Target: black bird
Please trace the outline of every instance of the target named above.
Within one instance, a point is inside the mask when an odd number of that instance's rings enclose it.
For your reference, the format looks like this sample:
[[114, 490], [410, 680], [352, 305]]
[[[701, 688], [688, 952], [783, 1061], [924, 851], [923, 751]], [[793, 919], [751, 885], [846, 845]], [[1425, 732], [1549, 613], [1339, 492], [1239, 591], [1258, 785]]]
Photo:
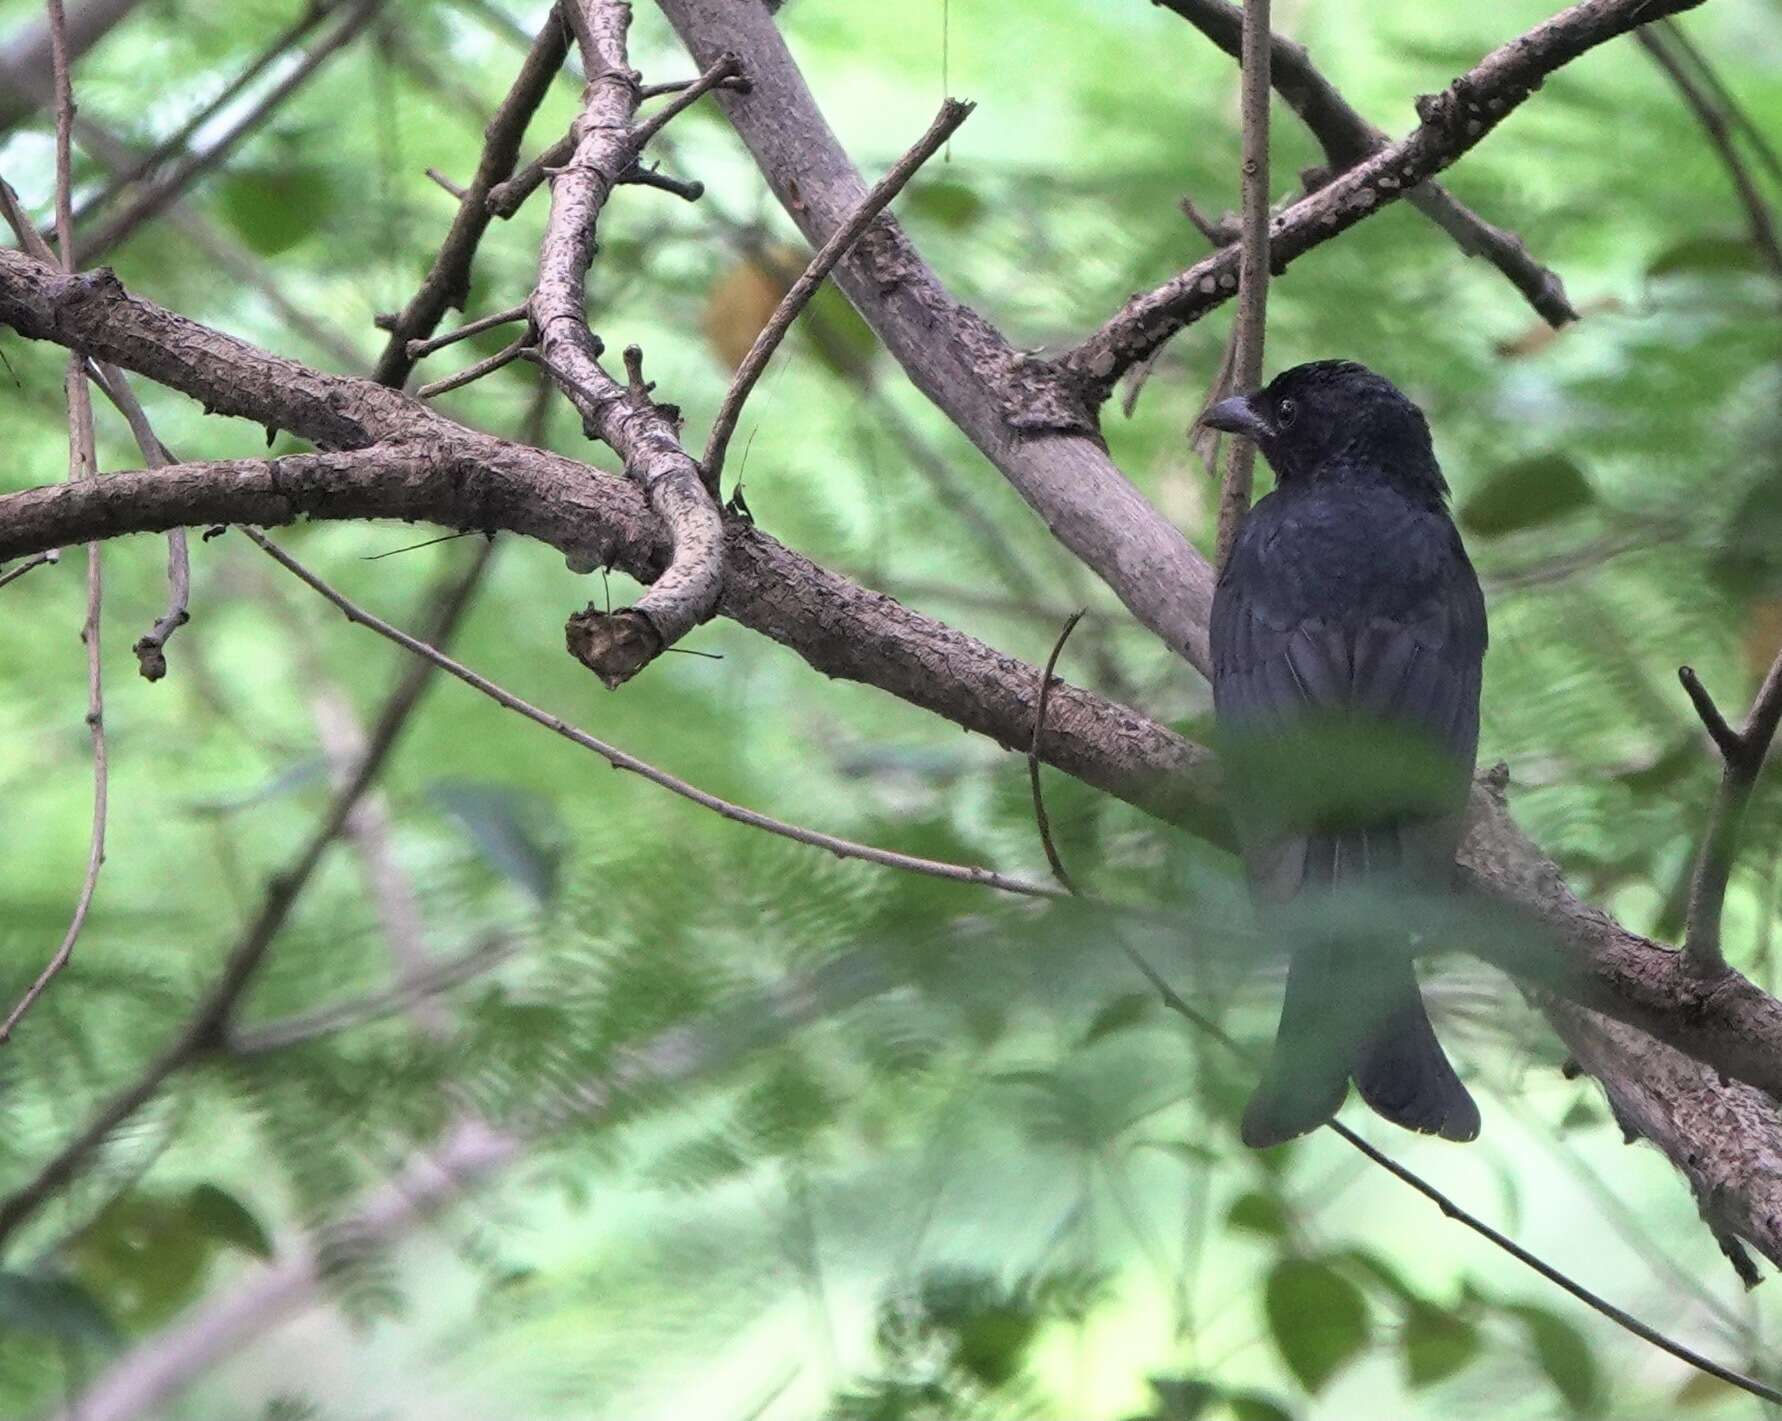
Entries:
[[[1483, 594], [1446, 507], [1447, 491], [1423, 413], [1390, 382], [1353, 361], [1319, 361], [1286, 370], [1260, 391], [1223, 400], [1206, 413], [1205, 425], [1254, 440], [1276, 474], [1277, 487], [1247, 514], [1218, 582], [1210, 620], [1214, 698], [1247, 872], [1264, 924], [1290, 941], [1286, 992], [1270, 1065], [1243, 1118], [1242, 1137], [1253, 1148], [1277, 1144], [1315, 1128], [1335, 1114], [1352, 1078], [1369, 1107], [1400, 1126], [1462, 1142], [1478, 1136], [1480, 1113], [1437, 1042], [1417, 987], [1410, 926], [1388, 911], [1387, 895], [1440, 892], [1449, 888], [1476, 751], [1486, 622]], [[1337, 913], [1335, 897], [1292, 900], [1341, 889], [1375, 917], [1371, 929]]]

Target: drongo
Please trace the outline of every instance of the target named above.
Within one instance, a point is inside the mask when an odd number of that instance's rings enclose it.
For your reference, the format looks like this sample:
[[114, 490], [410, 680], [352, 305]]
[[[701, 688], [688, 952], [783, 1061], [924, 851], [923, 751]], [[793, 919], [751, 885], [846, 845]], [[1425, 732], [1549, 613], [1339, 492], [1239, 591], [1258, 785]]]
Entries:
[[1249, 510], [1219, 578], [1210, 619], [1215, 706], [1246, 870], [1264, 929], [1280, 938], [1289, 960], [1285, 996], [1270, 1064], [1243, 1117], [1242, 1139], [1255, 1148], [1281, 1143], [1328, 1121], [1343, 1101], [1352, 1078], [1369, 1107], [1400, 1126], [1462, 1142], [1477, 1137], [1480, 1113], [1437, 1042], [1411, 964], [1416, 935], [1402, 904], [1449, 890], [1476, 751], [1486, 618], [1481, 589], [1446, 507], [1447, 491], [1423, 413], [1387, 380], [1354, 362], [1320, 361], [1288, 369], [1260, 391], [1223, 400], [1206, 412], [1204, 424], [1253, 440], [1274, 470], [1278, 487]]

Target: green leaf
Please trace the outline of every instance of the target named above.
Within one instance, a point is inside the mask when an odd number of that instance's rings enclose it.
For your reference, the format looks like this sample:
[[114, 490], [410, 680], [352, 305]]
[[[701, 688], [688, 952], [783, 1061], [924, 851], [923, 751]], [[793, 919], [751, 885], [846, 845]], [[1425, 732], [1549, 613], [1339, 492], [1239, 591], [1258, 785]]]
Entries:
[[1293, 1421], [1291, 1412], [1285, 1407], [1263, 1394], [1253, 1392], [1230, 1395], [1225, 1400], [1225, 1404], [1234, 1421]]
[[1654, 278], [1671, 275], [1696, 275], [1719, 276], [1759, 271], [1761, 266], [1755, 246], [1748, 237], [1725, 234], [1710, 234], [1687, 238], [1665, 249], [1648, 265], [1647, 275]]
[[232, 1195], [214, 1185], [201, 1184], [194, 1187], [187, 1197], [187, 1210], [200, 1234], [216, 1242], [232, 1246], [263, 1260], [270, 1260], [274, 1255], [273, 1244], [258, 1219]]
[[1264, 1306], [1268, 1326], [1283, 1361], [1307, 1392], [1317, 1394], [1338, 1371], [1366, 1348], [1370, 1331], [1366, 1301], [1359, 1288], [1326, 1263], [1314, 1259], [1287, 1258], [1277, 1263], [1266, 1279]]
[[1458, 508], [1461, 527], [1480, 536], [1495, 536], [1547, 524], [1590, 505], [1595, 495], [1585, 474], [1570, 457], [1555, 451], [1507, 464], [1489, 473]]
[[280, 254], [320, 229], [333, 211], [333, 186], [325, 170], [315, 166], [298, 164], [290, 166], [237, 169], [224, 177], [218, 188], [224, 219], [256, 251], [266, 256]]
[[75, 1272], [96, 1294], [105, 1298], [111, 1312], [125, 1325], [133, 1329], [157, 1326], [199, 1294], [213, 1245], [200, 1231], [184, 1200], [139, 1193], [115, 1199], [94, 1219], [70, 1250]]
[[1407, 1386], [1415, 1390], [1445, 1380], [1463, 1369], [1477, 1356], [1480, 1349], [1480, 1338], [1474, 1325], [1454, 1315], [1429, 1306], [1418, 1306], [1411, 1311], [1400, 1334]]
[[1152, 992], [1134, 991], [1119, 995], [1104, 1004], [1097, 1012], [1082, 1036], [1081, 1044], [1087, 1046], [1105, 1037], [1131, 1028], [1140, 1024], [1151, 1015], [1156, 999]]
[[1147, 1379], [1156, 1399], [1149, 1421], [1197, 1421], [1209, 1405], [1219, 1398], [1219, 1391], [1214, 1385], [1202, 1379], [1171, 1376], [1153, 1376]]
[[1225, 1220], [1229, 1227], [1248, 1231], [1271, 1237], [1284, 1237], [1288, 1231], [1288, 1223], [1285, 1211], [1280, 1200], [1264, 1193], [1253, 1191], [1240, 1196], [1229, 1209]]
[[986, 204], [978, 193], [962, 183], [946, 180], [914, 183], [904, 197], [904, 203], [910, 212], [954, 230], [969, 229], [983, 216]]
[[0, 1337], [14, 1329], [53, 1337], [63, 1342], [112, 1348], [121, 1342], [119, 1332], [90, 1292], [79, 1283], [64, 1277], [0, 1272]]
[[1559, 1315], [1543, 1308], [1532, 1306], [1517, 1306], [1509, 1310], [1524, 1322], [1539, 1366], [1567, 1403], [1578, 1413], [1595, 1412], [1602, 1402], [1602, 1378], [1588, 1340], [1576, 1327]]

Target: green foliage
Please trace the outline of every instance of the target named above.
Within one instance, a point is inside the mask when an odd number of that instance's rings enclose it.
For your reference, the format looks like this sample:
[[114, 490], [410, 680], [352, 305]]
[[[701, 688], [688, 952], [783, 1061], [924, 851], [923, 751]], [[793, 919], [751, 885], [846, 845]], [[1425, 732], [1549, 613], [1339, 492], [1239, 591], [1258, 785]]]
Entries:
[[[1252, 1156], [1235, 1139], [1254, 1071], [1171, 1013], [1123, 956], [1129, 946], [1247, 1047], [1265, 1042], [1278, 996], [1279, 944], [1259, 939], [1231, 856], [1046, 770], [1055, 844], [1094, 902], [1045, 906], [835, 860], [673, 801], [443, 682], [429, 691], [383, 779], [389, 871], [411, 892], [421, 953], [437, 964], [494, 939], [514, 950], [418, 1006], [401, 992], [388, 905], [355, 844], [333, 847], [231, 1026], [321, 1025], [294, 1046], [208, 1055], [105, 1141], [86, 1172], [9, 1241], [0, 1276], [0, 1415], [47, 1415], [101, 1365], [304, 1247], [323, 1261], [322, 1317], [165, 1406], [181, 1417], [652, 1416], [1259, 1421], [1364, 1416], [1747, 1415], [1747, 1398], [1674, 1369], [1318, 1137]], [[1301, 259], [1271, 290], [1268, 365], [1347, 354], [1388, 372], [1425, 407], [1492, 610], [1482, 758], [1509, 762], [1512, 811], [1586, 895], [1646, 931], [1674, 922], [1717, 767], [1673, 675], [1691, 663], [1735, 715], [1782, 636], [1782, 373], [1775, 294], [1720, 165], [1637, 45], [1617, 43], [1558, 76], [1442, 181], [1561, 274], [1584, 320], [1552, 333], [1498, 274], [1401, 203]], [[104, 654], [113, 779], [106, 872], [76, 959], [0, 1058], [0, 1196], [17, 1189], [180, 1030], [328, 799], [311, 694], [327, 686], [370, 720], [403, 663], [226, 537], [194, 542], [193, 622], [172, 641], [167, 681], [142, 683], [127, 648], [165, 607], [164, 551], [151, 537], [106, 544]], [[779, 17], [842, 142], [875, 174], [927, 123], [945, 76], [981, 108], [893, 211], [947, 285], [1027, 348], [1054, 352], [1206, 250], [1177, 203], [1219, 212], [1237, 193], [1236, 68], [1172, 13], [1139, 0], [868, 6], [790, 0]], [[426, 168], [463, 182], [520, 57], [478, 2], [402, 0], [384, 36], [338, 56], [185, 204], [239, 260], [226, 267], [172, 221], [150, 225], [108, 257], [134, 291], [280, 353], [337, 370], [368, 370], [455, 211]], [[561, 652], [562, 615], [637, 590], [570, 571], [559, 554], [507, 534], [452, 653], [564, 717], [734, 801], [912, 854], [1045, 875], [1021, 759], [718, 619], [638, 679], [608, 696]], [[1207, 741], [1206, 688], [1077, 569], [966, 440], [918, 397], [832, 283], [822, 290], [751, 402], [729, 464], [772, 536], [1034, 664], [1067, 609], [1091, 605], [1060, 672]], [[1648, 1152], [1634, 1160], [1594, 1086], [1562, 1080], [1554, 1040], [1503, 983], [1455, 955], [1423, 967], [1439, 1027], [1487, 1109], [1485, 1138], [1468, 1152], [1392, 1134], [1393, 1153], [1635, 1312], [1744, 1367], [1777, 1328], [1768, 1288], [1745, 1303], [1686, 1192]], [[697, 205], [626, 186], [603, 211], [588, 310], [612, 350], [637, 341], [696, 449], [736, 360], [808, 254], [722, 122], [701, 105], [651, 155], [708, 190]], [[66, 925], [90, 815], [78, 552], [0, 591], [0, 1001], [17, 996]], [[226, 84], [300, 7], [299, 0], [139, 6], [76, 67], [81, 114], [144, 152]], [[1410, 102], [1554, 8], [1544, 0], [1460, 9], [1389, 0], [1276, 13], [1365, 116], [1394, 133], [1414, 121]], [[1121, 469], [1203, 548], [1212, 540], [1212, 489], [1182, 436], [1221, 360], [1228, 312], [1181, 332], [1101, 431]], [[468, 540], [365, 561], [436, 531], [315, 520], [279, 533], [308, 563], [401, 625], [417, 628]], [[516, 1163], [414, 1235], [382, 1238], [346, 1226], [354, 1206], [469, 1114], [530, 1140]], [[1263, 765], [1314, 817], [1390, 790], [1415, 803], [1439, 766], [1341, 725]], [[5, 334], [4, 490], [60, 482], [66, 469], [61, 352]], [[1782, 134], [1776, 19], [1759, 0], [1722, 0], [1682, 20], [1763, 130]], [[1728, 951], [1772, 986], [1782, 801], [1760, 790], [1727, 910]], [[465, 316], [521, 301], [534, 277], [544, 193], [480, 247]], [[262, 457], [267, 434], [144, 387], [161, 438], [190, 458]], [[504, 434], [521, 428], [539, 372], [523, 364], [441, 400], [451, 415]], [[50, 212], [49, 128], [41, 116], [0, 140], [0, 167], [40, 221]], [[632, 58], [650, 83], [690, 72], [659, 13], [637, 5]], [[1275, 192], [1321, 156], [1284, 106], [1275, 105]], [[580, 86], [560, 83], [525, 138], [528, 159], [568, 127]], [[543, 441], [610, 470], [557, 401]], [[506, 343], [504, 328], [429, 358], [430, 380]], [[120, 423], [98, 411], [102, 467], [140, 462]], [[39, 16], [39, 0], [0, 0], [0, 36]], [[1591, 1166], [1621, 1207], [1579, 1193], [1570, 1162]], [[1459, 915], [1434, 947], [1461, 949], [1487, 926]], [[99, 165], [77, 150], [77, 198], [98, 191]], [[1710, 1297], [1684, 1296], [1659, 1251]]]

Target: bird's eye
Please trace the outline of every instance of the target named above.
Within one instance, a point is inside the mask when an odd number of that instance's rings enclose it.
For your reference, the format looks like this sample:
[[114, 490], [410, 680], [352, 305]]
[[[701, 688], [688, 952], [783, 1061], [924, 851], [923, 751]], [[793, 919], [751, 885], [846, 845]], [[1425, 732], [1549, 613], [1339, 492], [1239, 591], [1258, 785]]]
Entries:
[[1295, 401], [1290, 399], [1284, 399], [1279, 403], [1277, 415], [1279, 427], [1284, 428], [1291, 426], [1295, 421], [1297, 414], [1297, 406]]

